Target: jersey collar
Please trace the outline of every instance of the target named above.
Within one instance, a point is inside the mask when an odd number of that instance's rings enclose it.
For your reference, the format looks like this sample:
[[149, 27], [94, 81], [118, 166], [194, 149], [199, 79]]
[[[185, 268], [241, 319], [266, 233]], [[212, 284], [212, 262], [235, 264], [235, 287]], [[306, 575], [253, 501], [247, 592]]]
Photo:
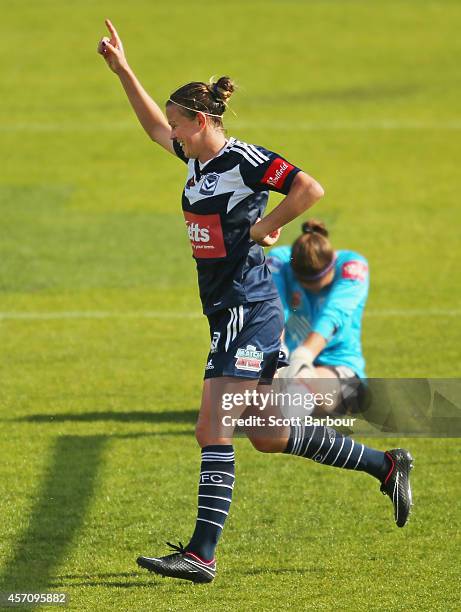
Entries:
[[201, 175], [204, 171], [207, 166], [228, 151], [232, 147], [236, 140], [234, 137], [230, 137], [220, 151], [212, 158], [206, 162], [201, 164], [198, 159], [195, 159], [195, 172], [197, 177]]

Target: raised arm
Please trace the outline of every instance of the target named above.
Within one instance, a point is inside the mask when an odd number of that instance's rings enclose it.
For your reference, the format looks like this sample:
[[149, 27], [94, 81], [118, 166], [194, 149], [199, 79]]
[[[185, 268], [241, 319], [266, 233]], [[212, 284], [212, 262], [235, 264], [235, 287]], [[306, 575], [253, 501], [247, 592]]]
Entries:
[[127, 62], [122, 42], [115, 28], [110, 20], [106, 19], [105, 22], [111, 37], [103, 37], [98, 44], [98, 53], [102, 55], [110, 69], [118, 76], [127, 95], [128, 99], [140, 122], [149, 137], [171, 153], [175, 154], [171, 138], [171, 129], [164, 114], [160, 108], [144, 89]]

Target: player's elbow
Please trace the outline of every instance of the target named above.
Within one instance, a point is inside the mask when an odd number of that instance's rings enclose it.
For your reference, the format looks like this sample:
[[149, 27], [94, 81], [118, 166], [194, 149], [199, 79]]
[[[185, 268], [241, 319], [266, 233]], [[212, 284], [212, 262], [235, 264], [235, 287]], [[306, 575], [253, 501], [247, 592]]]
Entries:
[[306, 209], [308, 208], [323, 197], [325, 192], [321, 184], [312, 177], [300, 171], [295, 177], [293, 186], [300, 191], [302, 201]]
[[308, 177], [310, 178], [309, 182], [306, 187], [307, 192], [308, 196], [310, 202], [313, 203], [319, 200], [323, 197], [325, 193], [323, 187], [315, 179]]

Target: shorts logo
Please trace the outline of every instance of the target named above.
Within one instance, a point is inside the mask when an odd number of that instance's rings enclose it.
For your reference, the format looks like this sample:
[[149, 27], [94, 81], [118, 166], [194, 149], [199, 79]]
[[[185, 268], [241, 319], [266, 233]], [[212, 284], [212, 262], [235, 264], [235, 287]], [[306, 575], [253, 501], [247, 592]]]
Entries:
[[200, 194], [209, 196], [213, 195], [216, 189], [219, 179], [219, 175], [215, 173], [205, 175], [203, 183], [199, 191]]
[[210, 359], [207, 363], [206, 367], [205, 365], [205, 370], [208, 371], [214, 369], [214, 366], [212, 362], [212, 359]]
[[288, 359], [287, 353], [282, 349], [280, 349], [279, 352], [278, 360], [281, 361], [287, 361]]
[[213, 334], [211, 342], [210, 353], [212, 354], [217, 352], [218, 350], [218, 344], [220, 339], [221, 333], [221, 332], [214, 331]]
[[364, 262], [356, 260], [352, 260], [343, 264], [341, 269], [341, 273], [342, 278], [354, 280], [365, 281], [368, 273], [368, 266]]
[[220, 214], [198, 215], [183, 211], [187, 227], [188, 234], [191, 244], [194, 258], [219, 258], [227, 256], [221, 223]]
[[239, 348], [235, 356], [236, 360], [236, 368], [242, 370], [258, 372], [261, 370], [261, 364], [264, 358], [264, 354], [262, 351], [258, 351], [255, 346], [254, 346], [248, 344], [246, 348]]
[[295, 167], [281, 158], [275, 158], [272, 162], [266, 172], [261, 181], [263, 183], [274, 187], [278, 189], [282, 188], [288, 175]]

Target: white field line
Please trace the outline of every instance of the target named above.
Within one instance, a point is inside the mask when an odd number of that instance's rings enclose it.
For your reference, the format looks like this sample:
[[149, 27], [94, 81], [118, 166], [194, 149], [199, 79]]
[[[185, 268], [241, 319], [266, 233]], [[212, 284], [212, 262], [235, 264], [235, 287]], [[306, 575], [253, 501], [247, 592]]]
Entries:
[[[145, 311], [96, 311], [84, 310], [82, 311], [29, 312], [28, 311], [6, 312], [0, 312], [0, 320], [52, 320], [75, 319], [173, 319], [198, 319], [204, 316], [199, 311], [187, 312]], [[456, 317], [461, 316], [461, 309], [430, 309], [426, 310], [420, 309], [391, 309], [387, 310], [370, 310], [365, 313], [366, 318], [379, 318], [394, 317], [399, 318], [434, 317]]]
[[0, 320], [43, 320], [66, 319], [162, 319], [195, 319], [203, 316], [199, 311], [195, 312], [179, 312], [157, 311], [87, 311], [66, 311], [44, 312], [0, 312]]
[[426, 316], [433, 317], [454, 317], [461, 316], [461, 309], [387, 309], [383, 309], [385, 310], [365, 311], [365, 316], [370, 318], [381, 317], [422, 317]]
[[[296, 131], [361, 130], [439, 130], [446, 131], [461, 130], [461, 120], [435, 121], [413, 121], [385, 120], [353, 121], [312, 122], [288, 122], [282, 121], [264, 122], [238, 121], [230, 123], [230, 128], [234, 130], [243, 129], [254, 129]], [[135, 121], [119, 121], [121, 122], [99, 123], [34, 123], [0, 124], [0, 133], [31, 132], [41, 133], [46, 132], [98, 132], [129, 131], [140, 128]]]
[[437, 121], [411, 121], [385, 120], [353, 121], [309, 122], [296, 122], [274, 121], [269, 123], [249, 122], [237, 122], [231, 125], [231, 128], [243, 129], [260, 128], [267, 130], [275, 129], [287, 131], [313, 131], [317, 130], [321, 131], [336, 130], [410, 130], [461, 130], [461, 120]]

